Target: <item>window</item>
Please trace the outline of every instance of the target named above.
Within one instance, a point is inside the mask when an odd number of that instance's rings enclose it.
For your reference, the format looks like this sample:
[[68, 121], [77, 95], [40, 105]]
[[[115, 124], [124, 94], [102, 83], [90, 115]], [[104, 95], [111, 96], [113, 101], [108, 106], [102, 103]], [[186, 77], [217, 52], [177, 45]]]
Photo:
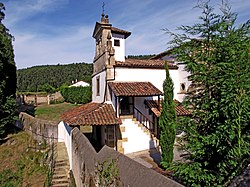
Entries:
[[99, 96], [100, 94], [100, 79], [99, 75], [96, 79], [96, 95]]
[[120, 45], [120, 40], [116, 39], [114, 41], [114, 46], [115, 46], [119, 47]]
[[180, 90], [181, 92], [185, 92], [186, 90], [186, 88], [185, 83], [181, 83], [180, 86]]

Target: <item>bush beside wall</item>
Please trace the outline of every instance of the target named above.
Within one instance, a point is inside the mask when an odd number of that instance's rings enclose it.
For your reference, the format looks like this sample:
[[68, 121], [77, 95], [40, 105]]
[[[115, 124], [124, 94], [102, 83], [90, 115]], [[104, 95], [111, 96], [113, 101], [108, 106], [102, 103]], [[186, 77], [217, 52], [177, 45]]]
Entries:
[[64, 98], [65, 102], [67, 102], [75, 104], [83, 104], [87, 103], [91, 101], [91, 97], [92, 93], [91, 86], [88, 86], [84, 87], [65, 87], [61, 88], [61, 93]]

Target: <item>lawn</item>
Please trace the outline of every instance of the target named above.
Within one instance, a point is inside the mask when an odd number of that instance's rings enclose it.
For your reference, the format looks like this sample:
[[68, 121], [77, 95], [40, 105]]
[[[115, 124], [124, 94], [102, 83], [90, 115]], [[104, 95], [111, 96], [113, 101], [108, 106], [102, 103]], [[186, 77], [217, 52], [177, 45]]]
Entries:
[[42, 105], [37, 106], [35, 109], [35, 117], [46, 120], [54, 121], [59, 122], [61, 121], [61, 114], [66, 111], [80, 106], [78, 105], [67, 103], [60, 103], [60, 104]]
[[[41, 119], [48, 120], [52, 121], [59, 122], [63, 119], [61, 119], [61, 114], [66, 111], [80, 106], [80, 105], [73, 104], [67, 103], [60, 103], [62, 104], [44, 105], [40, 105], [35, 108], [35, 117]], [[92, 127], [90, 126], [81, 126], [80, 130], [84, 133], [91, 133], [92, 131]]]

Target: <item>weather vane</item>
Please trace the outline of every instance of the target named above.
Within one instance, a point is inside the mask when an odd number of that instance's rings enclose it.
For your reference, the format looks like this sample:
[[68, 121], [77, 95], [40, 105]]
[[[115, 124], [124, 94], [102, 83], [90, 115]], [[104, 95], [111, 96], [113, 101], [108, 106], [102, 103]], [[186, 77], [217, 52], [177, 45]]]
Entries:
[[105, 11], [105, 4], [104, 1], [102, 7], [103, 11], [102, 9], [103, 13], [102, 11], [103, 15]]

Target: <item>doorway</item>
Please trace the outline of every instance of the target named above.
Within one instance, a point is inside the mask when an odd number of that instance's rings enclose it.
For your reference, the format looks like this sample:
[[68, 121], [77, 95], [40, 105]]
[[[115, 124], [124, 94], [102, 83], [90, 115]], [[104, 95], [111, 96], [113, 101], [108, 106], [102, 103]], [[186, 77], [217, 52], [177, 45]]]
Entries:
[[133, 97], [129, 97], [123, 96], [124, 97], [120, 97], [120, 115], [133, 115], [134, 99]]

